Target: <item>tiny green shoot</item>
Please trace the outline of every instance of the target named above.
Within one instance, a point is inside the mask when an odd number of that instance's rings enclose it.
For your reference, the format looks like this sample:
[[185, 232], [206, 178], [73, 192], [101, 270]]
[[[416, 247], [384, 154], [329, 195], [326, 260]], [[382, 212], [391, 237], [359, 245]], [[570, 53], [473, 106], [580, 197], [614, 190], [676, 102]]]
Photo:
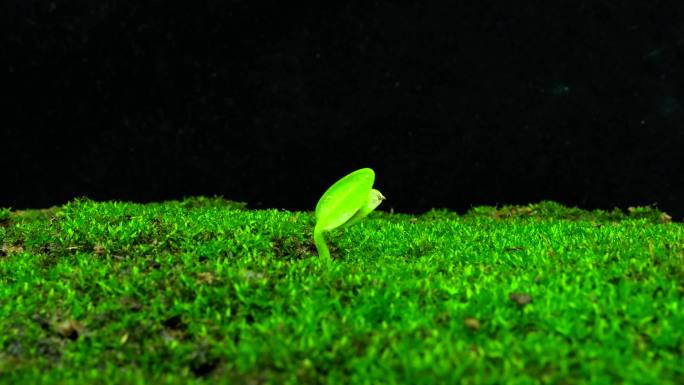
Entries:
[[316, 223], [314, 229], [314, 242], [320, 258], [330, 261], [330, 253], [323, 237], [323, 232], [350, 226], [358, 222], [376, 208], [385, 198], [378, 190], [372, 189], [375, 175], [373, 170], [369, 168], [362, 168], [343, 177], [326, 190], [316, 205], [315, 213]]

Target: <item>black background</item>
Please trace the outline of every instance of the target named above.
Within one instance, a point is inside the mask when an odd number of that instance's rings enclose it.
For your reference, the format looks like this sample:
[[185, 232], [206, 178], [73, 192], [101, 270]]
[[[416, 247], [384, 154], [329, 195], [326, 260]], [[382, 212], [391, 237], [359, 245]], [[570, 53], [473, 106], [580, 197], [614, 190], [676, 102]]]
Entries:
[[544, 199], [587, 209], [655, 205], [680, 222], [684, 213], [684, 146], [684, 1], [509, 1], [399, 2], [380, 1], [324, 2], [302, 6], [280, 1], [125, 2], [111, 1], [5, 1], [0, 6], [2, 91], [7, 100], [2, 103], [0, 206], [16, 209], [50, 207], [83, 195], [98, 201], [113, 200], [147, 202], [215, 195], [248, 203], [248, 207], [311, 211], [324, 190], [341, 176], [364, 166], [376, 170], [376, 187], [388, 198], [379, 209], [418, 214], [433, 208], [447, 208], [463, 213], [471, 206], [537, 203]]

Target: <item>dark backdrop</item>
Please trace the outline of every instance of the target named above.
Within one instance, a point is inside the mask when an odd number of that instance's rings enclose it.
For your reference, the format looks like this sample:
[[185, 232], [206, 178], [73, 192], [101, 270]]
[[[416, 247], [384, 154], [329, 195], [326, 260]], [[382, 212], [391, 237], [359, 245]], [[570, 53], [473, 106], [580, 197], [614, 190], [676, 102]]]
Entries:
[[684, 211], [684, 159], [684, 2], [675, 0], [609, 1], [605, 0], [512, 2], [491, 0], [441, 2], [421, 1], [407, 6], [388, 1], [324, 2], [306, 7], [279, 1], [29, 1], [9, 0], [0, 5], [2, 91], [7, 100], [2, 103], [0, 206], [22, 209], [60, 205], [76, 197], [144, 202], [217, 195], [247, 203], [249, 207], [312, 210], [323, 191], [342, 175], [365, 166], [376, 170], [376, 186], [389, 198], [380, 209], [419, 214], [431, 208], [448, 208], [462, 213], [474, 205], [527, 204], [547, 199], [587, 209], [655, 205], [681, 222]]

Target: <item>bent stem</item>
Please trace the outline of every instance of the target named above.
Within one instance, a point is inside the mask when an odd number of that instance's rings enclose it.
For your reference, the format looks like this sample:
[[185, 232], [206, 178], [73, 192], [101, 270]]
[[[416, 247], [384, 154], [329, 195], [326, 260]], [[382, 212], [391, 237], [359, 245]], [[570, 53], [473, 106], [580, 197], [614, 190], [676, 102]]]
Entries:
[[314, 228], [314, 242], [318, 252], [320, 258], [322, 258], [326, 261], [329, 262], [331, 258], [329, 251], [324, 239], [322, 230], [318, 228]]

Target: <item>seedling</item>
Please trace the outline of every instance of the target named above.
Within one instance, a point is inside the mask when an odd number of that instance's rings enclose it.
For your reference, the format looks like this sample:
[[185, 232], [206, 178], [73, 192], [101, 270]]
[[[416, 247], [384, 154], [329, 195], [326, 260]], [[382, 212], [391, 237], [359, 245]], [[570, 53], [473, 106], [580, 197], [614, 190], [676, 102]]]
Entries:
[[343, 177], [326, 190], [316, 205], [315, 214], [316, 222], [314, 230], [314, 241], [320, 257], [326, 260], [330, 261], [330, 254], [322, 232], [350, 226], [358, 222], [376, 208], [385, 198], [378, 190], [372, 189], [375, 175], [373, 170], [369, 168], [364, 168], [355, 171]]

